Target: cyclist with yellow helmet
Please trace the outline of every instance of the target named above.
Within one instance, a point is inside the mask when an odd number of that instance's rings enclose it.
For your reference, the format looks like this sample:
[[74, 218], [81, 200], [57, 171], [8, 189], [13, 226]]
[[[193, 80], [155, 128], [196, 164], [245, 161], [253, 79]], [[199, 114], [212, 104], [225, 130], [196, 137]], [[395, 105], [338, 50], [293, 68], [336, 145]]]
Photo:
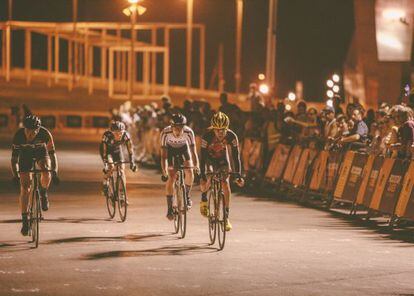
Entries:
[[[202, 139], [201, 146], [200, 171], [201, 173], [201, 189], [202, 193], [201, 197], [200, 210], [201, 214], [206, 217], [209, 215], [208, 210], [207, 194], [209, 186], [206, 175], [206, 169], [220, 170], [224, 169], [225, 170], [230, 171], [230, 163], [233, 163], [233, 167], [232, 171], [236, 176], [236, 182], [239, 186], [243, 186], [244, 182], [241, 176], [241, 167], [239, 143], [237, 135], [231, 130], [229, 128], [230, 121], [227, 115], [222, 112], [215, 113], [211, 120], [211, 125], [209, 129]], [[229, 180], [229, 175], [225, 180], [223, 180], [222, 185], [225, 201], [227, 220], [226, 230], [230, 231], [232, 228], [229, 218], [229, 210], [230, 206], [231, 192]], [[229, 151], [229, 146], [231, 150], [232, 162], [230, 162]]]

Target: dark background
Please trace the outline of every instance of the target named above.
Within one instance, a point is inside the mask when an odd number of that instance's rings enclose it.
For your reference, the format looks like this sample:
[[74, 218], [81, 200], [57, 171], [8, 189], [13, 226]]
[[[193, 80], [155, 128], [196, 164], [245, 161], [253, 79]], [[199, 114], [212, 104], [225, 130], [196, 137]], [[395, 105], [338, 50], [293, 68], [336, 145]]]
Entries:
[[[310, 100], [322, 100], [325, 96], [325, 80], [334, 72], [340, 72], [349, 46], [353, 30], [353, 0], [279, 0], [277, 39], [277, 84], [278, 96], [285, 97], [288, 91], [294, 89], [295, 81], [300, 80], [304, 82], [305, 99]], [[219, 43], [224, 43], [226, 89], [231, 92], [234, 88], [235, 32], [235, 0], [195, 0], [194, 22], [206, 24], [207, 48], [206, 52], [207, 68], [206, 82], [207, 86], [212, 72], [217, 62]], [[265, 71], [266, 45], [266, 35], [268, 16], [268, 0], [244, 0], [243, 58], [242, 67], [243, 89], [247, 90], [248, 85], [260, 73]], [[13, 19], [27, 21], [72, 21], [72, 0], [14, 0]], [[122, 9], [128, 5], [127, 0], [79, 0], [78, 21], [129, 21], [122, 13]], [[144, 22], [186, 22], [186, 0], [144, 0], [142, 4], [149, 10], [138, 20]], [[183, 84], [185, 80], [184, 71], [180, 71], [185, 65], [185, 33], [173, 34], [172, 73], [171, 77], [173, 82]], [[0, 0], [0, 19], [4, 21], [7, 17], [7, 0]], [[194, 83], [198, 84], [198, 77], [194, 77]], [[195, 61], [194, 72], [198, 69]], [[195, 55], [198, 48], [195, 44]], [[145, 40], [144, 34], [140, 37]], [[196, 35], [194, 42], [198, 40]]]

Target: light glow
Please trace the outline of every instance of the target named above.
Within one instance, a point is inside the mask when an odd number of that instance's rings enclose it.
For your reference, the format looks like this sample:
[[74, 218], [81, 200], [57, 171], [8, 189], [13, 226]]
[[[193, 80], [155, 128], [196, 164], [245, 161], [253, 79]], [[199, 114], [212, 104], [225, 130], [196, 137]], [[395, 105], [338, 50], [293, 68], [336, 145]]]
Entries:
[[382, 15], [385, 19], [390, 20], [398, 20], [402, 19], [406, 17], [406, 13], [404, 10], [398, 9], [386, 9], [388, 10], [384, 10]]
[[339, 93], [340, 89], [341, 88], [337, 85], [334, 85], [332, 89], [334, 93]]
[[403, 49], [403, 45], [398, 39], [393, 36], [387, 34], [381, 33], [379, 34], [378, 35], [378, 42], [385, 46], [389, 47], [394, 49], [401, 50]]
[[328, 90], [327, 93], [326, 93], [329, 98], [333, 98], [334, 96], [334, 92], [332, 90]]
[[287, 104], [285, 107], [286, 110], [289, 111], [293, 108], [292, 107], [290, 104]]
[[261, 84], [259, 87], [259, 91], [263, 94], [268, 94], [269, 92], [269, 86], [266, 84]]
[[288, 99], [291, 101], [295, 101], [296, 99], [296, 94], [292, 92], [291, 91], [288, 95]]
[[266, 77], [265, 76], [263, 73], [261, 73], [258, 75], [258, 79], [262, 81], [265, 80]]
[[326, 83], [328, 87], [332, 88], [334, 86], [334, 82], [331, 80], [327, 80], [327, 82]]
[[334, 74], [332, 77], [332, 80], [336, 83], [338, 83], [340, 80], [340, 76], [338, 74]]
[[333, 100], [332, 99], [328, 99], [326, 102], [326, 106], [330, 108], [333, 108]]

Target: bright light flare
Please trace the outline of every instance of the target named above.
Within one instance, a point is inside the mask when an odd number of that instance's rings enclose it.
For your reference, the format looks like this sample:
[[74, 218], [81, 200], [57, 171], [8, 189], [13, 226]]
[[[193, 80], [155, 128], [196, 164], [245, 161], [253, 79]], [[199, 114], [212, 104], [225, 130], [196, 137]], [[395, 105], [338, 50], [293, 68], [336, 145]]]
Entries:
[[289, 104], [288, 103], [285, 107], [285, 108], [287, 111], [291, 111], [292, 110], [292, 106]]
[[129, 0], [127, 1], [131, 4], [136, 4], [142, 0]]
[[265, 74], [261, 73], [258, 75], [258, 79], [262, 81], [265, 80], [266, 76], [265, 78]]
[[385, 46], [398, 50], [402, 50], [403, 49], [403, 45], [398, 39], [393, 36], [387, 34], [381, 33], [379, 34], [378, 35], [378, 42]]
[[341, 88], [337, 85], [334, 85], [332, 89], [334, 93], [339, 93], [340, 89]]
[[332, 90], [328, 90], [327, 93], [326, 93], [329, 98], [333, 98], [334, 96], [334, 92]]
[[326, 102], [326, 106], [330, 108], [333, 108], [333, 100], [332, 99], [328, 99]]
[[385, 19], [390, 20], [398, 20], [406, 17], [406, 13], [404, 10], [398, 9], [386, 9], [388, 10], [384, 10], [382, 15]]
[[332, 80], [336, 83], [338, 83], [340, 80], [340, 76], [338, 74], [334, 74], [332, 77]]
[[270, 89], [269, 90], [269, 86], [266, 84], [261, 84], [259, 87], [259, 91], [263, 94], [268, 94]]
[[328, 87], [332, 88], [334, 86], [334, 82], [331, 80], [327, 80], [327, 82], [326, 83]]
[[292, 92], [291, 91], [288, 95], [288, 99], [291, 101], [295, 101], [296, 99], [296, 94]]

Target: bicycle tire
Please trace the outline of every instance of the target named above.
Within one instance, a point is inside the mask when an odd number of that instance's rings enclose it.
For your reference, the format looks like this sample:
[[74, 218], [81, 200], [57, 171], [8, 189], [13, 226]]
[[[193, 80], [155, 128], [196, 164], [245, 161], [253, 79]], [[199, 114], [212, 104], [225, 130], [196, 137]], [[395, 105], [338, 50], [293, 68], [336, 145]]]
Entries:
[[31, 210], [30, 214], [30, 218], [31, 222], [30, 221], [32, 241], [34, 243], [34, 247], [38, 249], [39, 239], [39, 233], [40, 213], [40, 198], [38, 189], [33, 191]]
[[218, 226], [217, 224], [218, 230], [218, 234], [219, 250], [223, 250], [224, 246], [225, 246], [226, 234], [226, 225], [227, 219], [225, 209], [225, 202], [223, 192], [219, 193], [218, 202], [218, 213], [219, 213], [217, 218], [218, 220]]
[[184, 185], [180, 185], [179, 192], [180, 190], [179, 200], [181, 200], [181, 203], [179, 203], [179, 208], [178, 206], [180, 217], [180, 232], [182, 240], [184, 238], [185, 238], [186, 233], [187, 219], [187, 202], [185, 193], [185, 189]]
[[114, 184], [113, 178], [111, 177], [109, 182], [108, 191], [105, 196], [106, 196], [106, 202], [108, 213], [111, 219], [113, 219], [115, 215], [116, 209], [115, 195]]
[[117, 195], [118, 209], [120, 217], [121, 222], [125, 222], [125, 221], [127, 217], [127, 211], [128, 203], [126, 187], [123, 178], [119, 177], [117, 180]]
[[178, 191], [176, 187], [174, 189], [173, 204], [174, 222], [174, 234], [178, 234], [178, 233], [180, 230], [180, 217], [179, 212], [177, 199]]
[[216, 206], [216, 199], [212, 190], [209, 192], [208, 203], [208, 223], [209, 231], [210, 245], [212, 245], [215, 243], [217, 231], [217, 227]]

